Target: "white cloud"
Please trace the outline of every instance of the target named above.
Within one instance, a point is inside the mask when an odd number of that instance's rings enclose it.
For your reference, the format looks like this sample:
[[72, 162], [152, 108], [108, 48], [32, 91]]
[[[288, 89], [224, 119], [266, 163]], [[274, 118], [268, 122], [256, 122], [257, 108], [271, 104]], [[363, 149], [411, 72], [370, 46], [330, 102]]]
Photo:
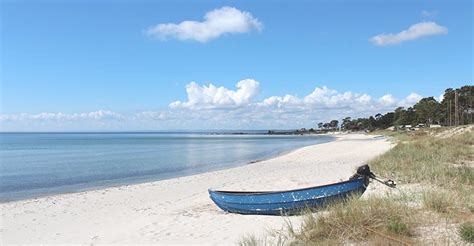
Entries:
[[[223, 87], [217, 87], [213, 85], [200, 85], [194, 82], [188, 84], [186, 88], [188, 100], [184, 102], [178, 101], [170, 104], [166, 120], [173, 119], [178, 124], [186, 124], [186, 122], [205, 122], [205, 126], [209, 128], [221, 128], [225, 126], [232, 128], [287, 128], [303, 126], [307, 126], [317, 121], [323, 121], [331, 119], [339, 119], [346, 116], [357, 117], [365, 117], [376, 114], [391, 111], [400, 106], [407, 107], [412, 105], [422, 97], [415, 92], [402, 99], [397, 99], [393, 95], [388, 94], [376, 99], [367, 94], [348, 91], [342, 92], [323, 86], [317, 87], [305, 96], [301, 97], [289, 94], [281, 96], [276, 95], [259, 100], [255, 100], [258, 96], [258, 82], [254, 80], [242, 80], [237, 85], [238, 90], [233, 90]], [[245, 98], [245, 100], [236, 100], [236, 98]], [[196, 127], [195, 124], [189, 127]]]
[[106, 131], [119, 130], [123, 129], [122, 126], [126, 124], [128, 117], [124, 115], [108, 110], [99, 110], [91, 112], [74, 113], [52, 112], [45, 112], [34, 114], [23, 113], [17, 114], [0, 114], [0, 131], [70, 131], [93, 130], [102, 130]]
[[259, 83], [252, 79], [246, 79], [236, 83], [237, 90], [231, 90], [224, 87], [217, 87], [212, 84], [201, 86], [194, 82], [189, 83], [186, 88], [188, 99], [186, 102], [176, 101], [170, 104], [170, 108], [207, 108], [236, 107], [249, 104], [259, 92]]
[[421, 13], [422, 17], [429, 18], [435, 17], [438, 13], [436, 10], [431, 11], [425, 10], [424, 9]]
[[442, 94], [440, 94], [438, 98], [435, 99], [439, 100], [437, 101], [441, 103], [443, 101], [444, 97], [444, 93]]
[[396, 98], [394, 98], [391, 94], [387, 94], [383, 96], [379, 99], [379, 101], [380, 103], [385, 106], [394, 106], [396, 103]]
[[134, 119], [145, 120], [166, 120], [169, 118], [165, 112], [149, 111], [145, 111], [137, 113], [136, 112]]
[[373, 99], [368, 95], [364, 94], [349, 92], [339, 93], [335, 90], [330, 89], [325, 86], [321, 87], [316, 87], [311, 93], [306, 96], [302, 98], [292, 95], [286, 95], [282, 97], [274, 96], [264, 99], [261, 105], [266, 106], [287, 107], [292, 106], [320, 108], [338, 108], [359, 105], [361, 106], [369, 104]]
[[387, 94], [380, 97], [373, 97], [365, 93], [348, 91], [342, 92], [323, 86], [319, 86], [301, 97], [296, 95], [288, 94], [280, 96], [274, 95], [258, 100], [259, 90], [259, 82], [252, 79], [246, 79], [236, 83], [236, 90], [211, 84], [201, 85], [191, 81], [186, 87], [188, 100], [172, 102], [167, 108], [153, 111], [144, 111], [128, 114], [121, 114], [110, 111], [103, 110], [81, 113], [58, 113], [18, 114], [0, 115], [1, 130], [16, 130], [20, 129], [32, 131], [37, 130], [149, 130], [163, 129], [170, 130], [215, 129], [286, 129], [304, 127], [314, 127], [317, 122], [339, 119], [349, 116], [355, 118], [368, 116], [391, 111], [400, 106], [409, 107], [422, 98], [414, 92], [399, 100], [391, 94]]
[[448, 33], [448, 28], [439, 25], [434, 22], [421, 22], [411, 26], [407, 29], [395, 34], [389, 33], [391, 34], [380, 34], [373, 37], [369, 40], [374, 44], [380, 46], [384, 46], [398, 44], [406, 41], [413, 40], [423, 37], [428, 36], [446, 34]]
[[323, 104], [327, 102], [328, 102], [329, 97], [337, 95], [337, 91], [335, 90], [330, 89], [325, 86], [321, 87], [316, 87], [313, 91], [313, 92], [308, 95], [304, 97], [304, 101], [308, 103], [317, 104]]
[[369, 95], [365, 94], [360, 95], [356, 100], [359, 103], [364, 104], [368, 104], [370, 103], [372, 99]]
[[36, 114], [28, 114], [24, 113], [18, 114], [4, 114], [0, 115], [0, 121], [10, 121], [27, 120], [50, 121], [64, 121], [87, 120], [94, 120], [98, 121], [103, 120], [118, 120], [124, 118], [121, 114], [106, 110], [98, 110], [98, 111], [79, 113], [71, 113], [71, 114], [59, 112], [51, 113], [53, 112], [44, 112]]
[[178, 24], [173, 23], [161, 24], [151, 27], [147, 30], [147, 34], [160, 39], [175, 38], [179, 40], [194, 40], [203, 43], [219, 37], [225, 34], [238, 33], [245, 33], [254, 30], [260, 31], [263, 27], [263, 24], [257, 19], [253, 17], [251, 13], [247, 12], [231, 7], [224, 7], [212, 10], [206, 13], [202, 22], [196, 21], [184, 21]]
[[417, 102], [423, 98], [422, 96], [416, 93], [411, 93], [405, 98], [399, 102], [399, 105], [404, 107], [408, 107], [412, 106], [417, 103]]
[[350, 92], [339, 93], [335, 90], [330, 89], [325, 86], [321, 87], [316, 87], [313, 92], [308, 95], [304, 97], [303, 101], [309, 104], [321, 107], [346, 107], [352, 105], [364, 105], [370, 102], [371, 98], [369, 95]]
[[285, 105], [296, 105], [300, 103], [301, 103], [301, 99], [298, 98], [292, 95], [288, 95], [288, 94], [282, 97], [278, 96], [272, 96], [263, 100], [261, 104], [261, 105], [268, 106], [274, 106], [281, 107]]

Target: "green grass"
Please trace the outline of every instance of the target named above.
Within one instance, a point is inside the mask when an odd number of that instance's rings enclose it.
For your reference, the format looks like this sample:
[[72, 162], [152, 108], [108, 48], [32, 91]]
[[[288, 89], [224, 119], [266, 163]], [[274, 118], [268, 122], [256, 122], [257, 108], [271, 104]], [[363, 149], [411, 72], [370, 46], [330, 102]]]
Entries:
[[474, 194], [472, 191], [474, 183], [474, 169], [471, 164], [474, 160], [474, 132], [468, 132], [450, 137], [444, 138], [439, 138], [428, 132], [423, 133], [425, 134], [399, 133], [406, 136], [396, 138], [402, 140], [391, 150], [369, 162], [373, 171], [381, 176], [390, 177], [402, 184], [419, 183], [419, 184], [428, 185], [434, 189], [433, 192], [424, 192], [422, 198], [422, 203], [426, 208], [439, 213], [445, 213], [449, 210], [459, 217], [466, 216], [458, 213], [468, 212], [468, 216], [472, 216], [474, 211]]
[[474, 224], [467, 222], [460, 225], [459, 232], [460, 237], [465, 241], [470, 243], [474, 243]]
[[412, 136], [407, 137], [411, 140], [405, 140], [396, 145], [392, 150], [381, 156], [373, 160], [369, 163], [372, 169], [382, 176], [390, 176], [402, 183], [425, 183], [447, 188], [458, 187], [463, 185], [472, 186], [474, 182], [474, 168], [464, 167], [459, 163], [464, 160], [472, 160], [474, 154], [472, 146], [474, 145], [474, 133], [471, 132], [449, 138], [441, 139], [430, 135]]
[[438, 191], [440, 190], [436, 191], [428, 191], [423, 193], [422, 200], [424, 207], [428, 208], [429, 209], [438, 213], [446, 213], [452, 208], [455, 206], [455, 200], [450, 193], [443, 191]]
[[305, 245], [313, 243], [325, 243], [330, 244], [335, 242], [342, 243], [349, 240], [356, 241], [363, 241], [372, 236], [375, 231], [384, 234], [390, 235], [407, 236], [411, 235], [414, 222], [412, 219], [412, 211], [402, 204], [394, 202], [389, 198], [372, 198], [364, 200], [355, 197], [348, 200], [344, 203], [337, 203], [329, 206], [324, 214], [319, 213], [315, 214], [310, 213], [306, 214], [301, 228], [297, 229], [290, 226], [288, 230], [289, 236], [295, 243]]
[[398, 196], [389, 196], [378, 198], [359, 199], [353, 198], [344, 203], [330, 205], [321, 212], [315, 213], [307, 212], [299, 229], [289, 224], [284, 237], [286, 241], [285, 245], [330, 245], [363, 242], [376, 245], [398, 244], [402, 242], [419, 242], [438, 245], [440, 241], [427, 242], [423, 239], [428, 236], [415, 233], [418, 227], [429, 226], [436, 226], [440, 223], [454, 223], [459, 225], [459, 236], [467, 242], [473, 242], [474, 200], [473, 186], [474, 182], [474, 132], [465, 132], [451, 136], [445, 133], [443, 138], [437, 136], [455, 128], [443, 128], [441, 129], [405, 132], [378, 131], [371, 134], [379, 134], [389, 136], [396, 145], [391, 150], [369, 162], [372, 171], [378, 175], [396, 180], [400, 188], [413, 183], [425, 188], [420, 192], [403, 192]]

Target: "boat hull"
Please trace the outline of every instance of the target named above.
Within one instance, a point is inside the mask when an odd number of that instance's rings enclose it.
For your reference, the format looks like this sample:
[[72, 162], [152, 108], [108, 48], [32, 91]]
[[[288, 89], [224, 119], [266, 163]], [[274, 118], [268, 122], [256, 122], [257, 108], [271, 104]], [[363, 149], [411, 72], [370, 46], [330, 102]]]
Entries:
[[210, 197], [218, 207], [225, 211], [233, 213], [246, 214], [271, 215], [290, 215], [301, 212], [303, 210], [308, 208], [312, 209], [322, 207], [332, 202], [336, 202], [353, 195], [361, 195], [365, 191], [368, 184], [368, 178], [362, 176], [347, 181], [326, 185], [286, 191], [262, 192], [243, 192], [219, 191], [209, 190]]

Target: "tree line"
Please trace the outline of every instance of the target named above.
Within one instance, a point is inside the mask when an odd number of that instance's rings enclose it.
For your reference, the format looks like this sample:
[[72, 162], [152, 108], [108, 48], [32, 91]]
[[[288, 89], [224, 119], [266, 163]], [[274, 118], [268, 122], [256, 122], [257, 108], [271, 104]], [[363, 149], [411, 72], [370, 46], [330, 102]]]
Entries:
[[343, 119], [340, 125], [338, 120], [332, 120], [326, 123], [322, 122], [317, 124], [318, 128], [323, 131], [330, 131], [339, 129], [344, 130], [351, 130], [355, 131], [362, 130], [366, 130], [385, 129], [392, 126], [399, 127], [399, 126], [424, 124], [428, 126], [434, 124], [446, 126], [461, 125], [470, 124], [474, 123], [474, 86], [470, 85], [466, 85], [456, 89], [449, 88], [445, 90], [442, 101], [438, 102], [434, 97], [426, 97], [417, 102], [414, 106], [406, 108], [402, 107], [397, 107], [394, 111], [383, 114], [379, 113], [373, 116], [366, 118], [360, 118], [354, 119], [347, 117]]

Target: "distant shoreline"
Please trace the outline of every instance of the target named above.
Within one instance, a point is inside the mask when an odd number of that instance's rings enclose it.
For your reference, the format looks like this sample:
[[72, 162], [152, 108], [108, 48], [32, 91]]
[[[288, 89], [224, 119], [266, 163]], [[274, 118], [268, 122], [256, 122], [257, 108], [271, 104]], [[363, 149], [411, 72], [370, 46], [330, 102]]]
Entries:
[[[225, 213], [215, 206], [209, 198], [207, 191], [210, 187], [228, 190], [281, 190], [305, 187], [339, 181], [350, 177], [356, 167], [389, 149], [391, 144], [384, 139], [358, 134], [337, 135], [335, 141], [303, 147], [275, 157], [252, 164], [216, 171], [158, 181], [93, 190], [4, 203], [0, 203], [0, 208], [4, 214], [0, 229], [0, 235], [3, 243], [118, 243], [146, 243], [217, 244], [224, 242], [235, 243], [240, 237], [249, 233], [259, 235], [271, 229], [279, 230], [286, 224], [280, 216], [244, 216]], [[290, 217], [292, 223], [300, 223], [300, 217]]]
[[[213, 167], [212, 166], [184, 169], [180, 171], [152, 172], [145, 174], [138, 174], [136, 175], [132, 173], [128, 176], [123, 176], [116, 177], [112, 176], [108, 178], [92, 180], [85, 180], [81, 182], [69, 183], [70, 182], [59, 185], [49, 186], [38, 186], [34, 189], [4, 190], [0, 193], [0, 203], [4, 203], [23, 200], [66, 194], [95, 190], [105, 189], [107, 188], [138, 184], [182, 177], [209, 172], [228, 169], [263, 161], [283, 155], [302, 147], [311, 145], [334, 141], [333, 137], [325, 136], [319, 140], [315, 139], [315, 142], [311, 141], [306, 144], [306, 140], [302, 142], [295, 140], [295, 145], [286, 147], [282, 145], [276, 149], [271, 151], [263, 151], [257, 156], [247, 159], [243, 159], [239, 161], [235, 161], [231, 159]], [[224, 136], [232, 136], [235, 134], [218, 134]], [[41, 133], [47, 135], [55, 135], [55, 133], [51, 134], [47, 133]], [[314, 137], [323, 137], [323, 135], [314, 135]], [[296, 138], [299, 136], [293, 135], [289, 135]], [[216, 134], [203, 134], [207, 136]], [[269, 134], [264, 136], [272, 137]], [[96, 133], [89, 133], [92, 134], [100, 135]], [[119, 135], [124, 133], [115, 133]], [[247, 134], [250, 136], [256, 134]], [[86, 134], [85, 132], [78, 135]], [[27, 135], [31, 133], [23, 133]], [[97, 160], [98, 164], [101, 160]], [[5, 182], [3, 185], [7, 185]]]
[[295, 131], [297, 130], [280, 131], [273, 133], [268, 133], [268, 130], [256, 130], [251, 132], [239, 131], [226, 132], [212, 131], [175, 131], [177, 132], [171, 131], [109, 131], [111, 132], [105, 131], [77, 131], [51, 132], [47, 131], [43, 132], [0, 132], [0, 134], [186, 134], [209, 135], [303, 135], [322, 135], [325, 133], [302, 133]]

